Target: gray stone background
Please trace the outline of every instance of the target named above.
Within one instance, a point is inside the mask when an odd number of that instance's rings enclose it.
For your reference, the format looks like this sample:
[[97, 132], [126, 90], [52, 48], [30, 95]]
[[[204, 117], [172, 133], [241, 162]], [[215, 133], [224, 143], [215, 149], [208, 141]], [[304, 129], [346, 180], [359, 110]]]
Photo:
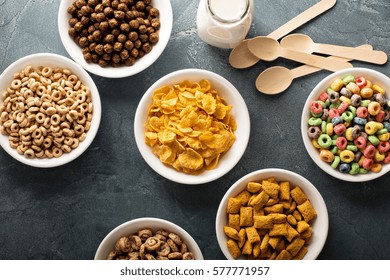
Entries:
[[[103, 111], [100, 129], [90, 148], [80, 157], [67, 165], [53, 169], [38, 169], [21, 164], [0, 149], [0, 259], [93, 259], [97, 247], [108, 232], [121, 223], [136, 218], [148, 216], [162, 218], [178, 224], [190, 233], [198, 243], [206, 259], [225, 259], [217, 243], [215, 232], [215, 215], [220, 201], [227, 189], [239, 178], [255, 170], [272, 167], [284, 168], [301, 174], [314, 184], [321, 193], [328, 207], [330, 223], [328, 239], [318, 259], [388, 259], [390, 255], [390, 175], [365, 183], [349, 183], [331, 177], [317, 167], [306, 152], [300, 134], [300, 115], [306, 98], [314, 86], [330, 72], [323, 71], [295, 80], [287, 91], [277, 96], [267, 96], [256, 91], [254, 83], [258, 74], [268, 67], [279, 64], [291, 68], [300, 64], [282, 59], [271, 62], [263, 62], [244, 70], [233, 69], [227, 62], [230, 51], [212, 47], [201, 41], [196, 32], [196, 14], [199, 1], [185, 0], [172, 0], [174, 21], [171, 38], [163, 54], [152, 66], [135, 76], [119, 79], [109, 79], [91, 75], [100, 91]], [[133, 134], [133, 119], [137, 105], [146, 89], [159, 78], [181, 68], [200, 68], [214, 71], [232, 82], [241, 93], [247, 104], [251, 117], [251, 135], [248, 147], [243, 157], [233, 170], [221, 179], [200, 186], [188, 186], [174, 183], [159, 176], [145, 163], [137, 149]], [[57, 25], [58, 0], [0, 0], [0, 71], [19, 58], [32, 53], [49, 52], [69, 57], [60, 40]], [[369, 44], [390, 54], [390, 2], [386, 0], [339, 0], [335, 7], [295, 31], [311, 36], [317, 42], [353, 46]], [[318, 1], [312, 0], [255, 0], [255, 17], [248, 37], [268, 34]], [[390, 75], [390, 64], [379, 66], [353, 61], [354, 66], [367, 67]]]

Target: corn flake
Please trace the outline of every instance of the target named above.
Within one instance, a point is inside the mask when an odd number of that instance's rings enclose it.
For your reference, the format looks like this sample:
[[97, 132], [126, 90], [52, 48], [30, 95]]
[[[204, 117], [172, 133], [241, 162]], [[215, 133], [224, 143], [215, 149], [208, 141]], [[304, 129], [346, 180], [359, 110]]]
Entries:
[[206, 170], [217, 168], [220, 157], [230, 149], [236, 139], [234, 132], [237, 126], [234, 117], [230, 114], [232, 107], [225, 102], [211, 86], [210, 82], [205, 79], [198, 82], [193, 82], [186, 80], [172, 86], [166, 85], [159, 88], [154, 91], [148, 114], [148, 119], [145, 125], [145, 143], [152, 148], [154, 154], [164, 163], [171, 166], [179, 171], [191, 174], [198, 174]]

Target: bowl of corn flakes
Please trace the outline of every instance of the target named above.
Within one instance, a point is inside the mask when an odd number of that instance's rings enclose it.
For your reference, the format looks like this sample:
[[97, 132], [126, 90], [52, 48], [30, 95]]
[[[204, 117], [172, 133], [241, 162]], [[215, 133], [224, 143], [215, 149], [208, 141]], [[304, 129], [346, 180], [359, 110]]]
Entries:
[[216, 234], [219, 245], [226, 258], [230, 260], [241, 259], [288, 260], [296, 259], [313, 260], [317, 258], [326, 242], [329, 224], [327, 207], [320, 193], [307, 179], [296, 173], [283, 169], [271, 168], [251, 172], [234, 183], [225, 194], [220, 203], [216, 217]]
[[301, 132], [303, 141], [308, 154], [317, 166], [330, 175], [341, 180], [352, 182], [361, 182], [373, 180], [387, 174], [390, 170], [390, 104], [389, 100], [390, 78], [375, 70], [364, 68], [352, 68], [342, 70], [331, 74], [324, 78], [312, 91], [306, 101], [302, 112], [301, 123]]
[[56, 54], [46, 53], [38, 53], [23, 57], [9, 65], [0, 76], [0, 89], [3, 94], [0, 98], [0, 144], [5, 151], [19, 162], [30, 166], [42, 168], [51, 168], [66, 164], [80, 156], [92, 143], [97, 133], [101, 118], [101, 104], [98, 90], [93, 80], [85, 70], [71, 59]]
[[131, 220], [119, 225], [106, 235], [100, 244], [95, 255], [95, 260], [203, 260], [203, 254], [195, 240], [188, 232], [178, 225], [164, 219], [148, 217], [144, 217]]
[[246, 149], [248, 143], [250, 131], [250, 122], [249, 113], [244, 100], [238, 91], [231, 83], [221, 76], [210, 71], [199, 69], [182, 69], [169, 74], [156, 81], [145, 93], [140, 101], [135, 114], [134, 127], [135, 140], [141, 155], [150, 167], [162, 176], [172, 181], [185, 184], [202, 184], [218, 179], [227, 173], [238, 163]]

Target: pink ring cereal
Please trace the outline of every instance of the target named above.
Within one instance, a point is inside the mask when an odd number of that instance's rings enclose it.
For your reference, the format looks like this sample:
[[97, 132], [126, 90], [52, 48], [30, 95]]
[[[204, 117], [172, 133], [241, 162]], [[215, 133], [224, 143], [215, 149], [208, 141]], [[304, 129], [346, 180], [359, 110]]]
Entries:
[[323, 109], [321, 104], [317, 101], [313, 101], [310, 106], [311, 110], [314, 114], [319, 114], [322, 112], [322, 108]]
[[[330, 164], [332, 168], [337, 169], [342, 173], [348, 173], [352, 175], [370, 172], [381, 172], [383, 164], [390, 164], [390, 102], [385, 95], [385, 89], [362, 76], [356, 77], [347, 74], [343, 79], [338, 78], [332, 82], [326, 90], [321, 93], [317, 100], [311, 101], [310, 106], [310, 116], [308, 120], [308, 132], [314, 147], [318, 150], [321, 160]], [[318, 133], [309, 133], [314, 131]]]
[[368, 111], [366, 107], [358, 107], [356, 111], [356, 115], [361, 118], [366, 118], [368, 114]]
[[336, 144], [338, 148], [338, 149], [343, 150], [347, 147], [347, 139], [344, 137], [338, 137], [336, 140]]

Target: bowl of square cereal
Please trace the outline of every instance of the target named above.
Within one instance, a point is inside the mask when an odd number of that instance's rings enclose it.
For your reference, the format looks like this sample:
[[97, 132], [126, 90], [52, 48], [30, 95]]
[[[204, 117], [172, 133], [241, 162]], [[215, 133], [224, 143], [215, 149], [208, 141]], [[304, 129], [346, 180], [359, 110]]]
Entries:
[[36, 167], [45, 168], [60, 166], [74, 160], [86, 150], [94, 139], [99, 127], [101, 115], [101, 106], [99, 93], [92, 79], [84, 69], [73, 61], [63, 56], [47, 53], [38, 53], [21, 58], [8, 66], [0, 76], [0, 89], [2, 94], [0, 100], [0, 144], [7, 153], [17, 160], [25, 164]]
[[156, 218], [147, 217], [145, 218], [140, 218], [128, 221], [118, 226], [109, 233], [103, 240], [96, 251], [94, 260], [203, 260], [202, 252], [196, 242], [189, 233], [179, 226], [167, 220]]
[[326, 241], [329, 224], [327, 207], [320, 193], [307, 179], [296, 173], [283, 169], [272, 168], [255, 171], [246, 175], [234, 183], [225, 194], [221, 201], [217, 211], [216, 220], [216, 233], [219, 245], [226, 258], [230, 260], [239, 259], [279, 260], [296, 260], [300, 259], [313, 260], [318, 257]]
[[304, 144], [312, 160], [324, 171], [334, 177], [345, 181], [360, 182], [372, 180], [387, 174], [390, 170], [390, 107], [389, 98], [390, 78], [383, 74], [374, 70], [363, 68], [353, 68], [339, 71], [324, 78], [311, 92], [304, 106], [301, 121], [301, 131]]
[[140, 101], [136, 111], [134, 123], [134, 131], [136, 143], [142, 156], [152, 169], [169, 180], [185, 184], [201, 184], [216, 180], [231, 170], [241, 158], [247, 147], [250, 131], [250, 120], [248, 110], [244, 100], [238, 91], [229, 81], [217, 74], [206, 70], [198, 69], [183, 69], [169, 74], [156, 81], [145, 93]]
[[138, 1], [128, 0], [115, 1], [105, 0], [101, 1], [95, 0], [64, 0], [60, 3], [58, 15], [58, 27], [61, 40], [69, 55], [87, 71], [100, 76], [110, 78], [120, 78], [134, 75], [144, 70], [156, 61], [162, 53], [167, 45], [170, 38], [173, 21], [172, 8], [169, 0], [142, 0]]

